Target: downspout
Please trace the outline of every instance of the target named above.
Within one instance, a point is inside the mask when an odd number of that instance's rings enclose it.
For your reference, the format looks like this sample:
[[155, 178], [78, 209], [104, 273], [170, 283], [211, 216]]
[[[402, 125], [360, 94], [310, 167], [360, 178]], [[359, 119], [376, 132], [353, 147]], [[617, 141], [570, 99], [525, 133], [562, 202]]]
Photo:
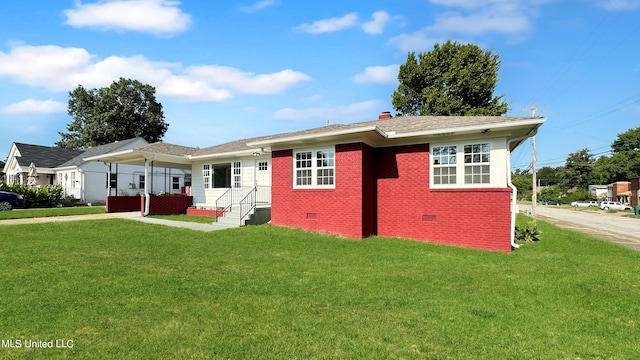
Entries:
[[144, 163], [144, 175], [145, 181], [144, 190], [145, 202], [145, 206], [143, 214], [144, 217], [148, 216], [150, 211], [150, 197], [148, 189], [149, 185], [148, 168], [148, 160], [149, 159], [145, 158]]
[[515, 223], [516, 219], [517, 197], [517, 189], [512, 182], [511, 173], [511, 150], [509, 152], [510, 144], [514, 142], [523, 140], [536, 135], [537, 131], [536, 127], [532, 132], [524, 136], [519, 137], [512, 139], [508, 141], [507, 150], [507, 167], [508, 171], [507, 176], [507, 184], [512, 190], [511, 216], [510, 237], [511, 246], [516, 249], [519, 248], [519, 245], [515, 243]]

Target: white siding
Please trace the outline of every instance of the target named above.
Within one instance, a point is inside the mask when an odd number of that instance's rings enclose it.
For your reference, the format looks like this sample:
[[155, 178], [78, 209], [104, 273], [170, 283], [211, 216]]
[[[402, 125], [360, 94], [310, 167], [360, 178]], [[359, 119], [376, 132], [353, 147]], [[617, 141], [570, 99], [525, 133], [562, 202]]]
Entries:
[[255, 157], [244, 157], [242, 158], [232, 158], [198, 161], [193, 164], [192, 171], [192, 183], [191, 194], [194, 198], [194, 205], [209, 208], [215, 208], [215, 201], [228, 189], [224, 188], [216, 188], [204, 189], [204, 183], [202, 173], [204, 164], [216, 164], [241, 162], [242, 187], [254, 187], [256, 179]]

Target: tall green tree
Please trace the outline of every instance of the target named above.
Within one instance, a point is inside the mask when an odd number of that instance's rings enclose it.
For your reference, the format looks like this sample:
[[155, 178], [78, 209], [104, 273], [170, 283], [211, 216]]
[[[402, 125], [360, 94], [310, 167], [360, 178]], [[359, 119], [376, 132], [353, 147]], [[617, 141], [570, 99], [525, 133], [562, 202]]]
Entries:
[[149, 142], [155, 142], [161, 140], [169, 126], [164, 120], [162, 105], [155, 99], [155, 88], [135, 80], [121, 78], [105, 88], [87, 90], [81, 85], [69, 93], [68, 114], [73, 117], [73, 121], [67, 125], [68, 132], [58, 132], [62, 139], [56, 143], [57, 147], [76, 149], [89, 147], [140, 136]]
[[612, 149], [614, 153], [624, 152], [629, 151], [640, 151], [640, 127], [630, 129], [623, 133], [619, 134], [612, 144]]
[[612, 144], [612, 156], [603, 156], [597, 159], [594, 165], [594, 172], [600, 184], [608, 184], [619, 181], [628, 181], [631, 177], [640, 176], [640, 126], [629, 130], [623, 133], [619, 134]]
[[559, 178], [559, 168], [553, 168], [549, 166], [545, 166], [537, 170], [537, 178], [539, 185], [544, 186], [550, 186], [559, 184], [561, 180]]
[[518, 200], [531, 200], [532, 192], [533, 192], [532, 185], [532, 174], [527, 168], [526, 170], [520, 169], [515, 169], [511, 175], [511, 181], [513, 185], [517, 188], [518, 193]]
[[441, 45], [436, 43], [432, 51], [425, 53], [420, 53], [416, 56], [415, 52], [409, 52], [406, 63], [400, 66], [398, 78], [399, 82], [398, 89], [392, 94], [392, 104], [399, 115], [467, 116], [498, 116], [507, 113], [509, 109], [508, 105], [503, 99], [503, 95], [493, 96], [498, 79], [498, 72], [501, 62], [498, 55], [472, 44], [463, 45], [457, 42], [448, 41]]
[[593, 166], [595, 161], [594, 157], [587, 148], [568, 154], [564, 167], [559, 172], [559, 176], [562, 181], [563, 188], [567, 189], [575, 187], [580, 188], [587, 188], [589, 184], [594, 184], [596, 179], [593, 170]]

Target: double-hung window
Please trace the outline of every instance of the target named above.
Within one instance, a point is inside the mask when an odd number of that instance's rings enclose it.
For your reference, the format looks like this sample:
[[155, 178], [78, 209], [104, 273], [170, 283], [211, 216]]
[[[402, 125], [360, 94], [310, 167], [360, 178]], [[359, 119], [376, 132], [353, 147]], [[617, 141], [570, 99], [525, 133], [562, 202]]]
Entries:
[[308, 150], [296, 151], [293, 158], [294, 178], [294, 188], [335, 188], [335, 149], [318, 149], [316, 150]]
[[464, 162], [465, 184], [490, 184], [490, 154], [491, 148], [489, 143], [483, 143], [479, 144], [464, 145]]
[[431, 153], [431, 183], [435, 188], [458, 187], [482, 186], [491, 184], [491, 143], [474, 143], [472, 144], [461, 144], [438, 146], [440, 145], [432, 146]]
[[209, 189], [211, 186], [210, 182], [211, 178], [210, 179], [211, 174], [210, 165], [208, 164], [204, 164], [203, 166], [203, 170], [202, 174], [203, 178], [203, 185], [204, 189]]
[[457, 167], [456, 163], [457, 159], [457, 146], [438, 146], [433, 148], [432, 154], [433, 172], [433, 182], [435, 185], [456, 184], [457, 180]]

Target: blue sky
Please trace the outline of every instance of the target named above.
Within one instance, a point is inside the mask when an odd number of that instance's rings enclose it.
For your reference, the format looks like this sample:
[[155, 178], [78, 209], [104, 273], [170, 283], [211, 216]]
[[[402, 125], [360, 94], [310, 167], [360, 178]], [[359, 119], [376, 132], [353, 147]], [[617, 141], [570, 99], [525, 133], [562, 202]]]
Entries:
[[[72, 119], [66, 112], [68, 93], [80, 84], [87, 88], [106, 87], [122, 76], [153, 85], [170, 127], [163, 141], [184, 145], [204, 147], [238, 139], [317, 127], [327, 123], [349, 123], [376, 119], [380, 111], [393, 111], [390, 97], [397, 86], [398, 65], [406, 61], [408, 51], [426, 52], [446, 40], [471, 43], [499, 54], [502, 65], [496, 94], [503, 94], [511, 109], [508, 115], [527, 116], [534, 105], [537, 114], [548, 118], [536, 137], [538, 166], [561, 166], [569, 153], [587, 148], [595, 155], [606, 155], [616, 135], [640, 124], [640, 0], [460, 0], [332, 1], [251, 0], [243, 1], [172, 1], [168, 0], [34, 1], [0, 3], [0, 158], [5, 160], [13, 141], [53, 146]], [[526, 143], [512, 156], [513, 167], [528, 168], [532, 149]]]

